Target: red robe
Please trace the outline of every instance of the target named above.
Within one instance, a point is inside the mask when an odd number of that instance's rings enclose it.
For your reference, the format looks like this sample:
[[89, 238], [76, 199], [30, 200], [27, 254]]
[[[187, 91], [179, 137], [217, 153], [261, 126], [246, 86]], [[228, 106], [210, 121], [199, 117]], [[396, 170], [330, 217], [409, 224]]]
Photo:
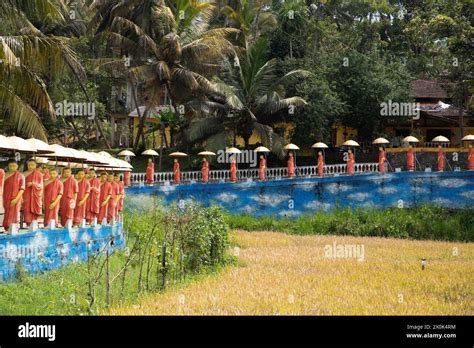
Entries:
[[116, 202], [117, 196], [119, 193], [119, 187], [118, 183], [114, 182], [113, 182], [109, 184], [111, 185], [111, 197], [108, 202], [107, 212], [106, 217], [107, 215], [107, 222], [110, 223], [116, 218], [115, 211], [116, 213], [116, 207], [117, 203]]
[[413, 148], [409, 148], [407, 152], [407, 169], [408, 171], [412, 171], [415, 169], [414, 152]]
[[324, 158], [322, 154], [318, 154], [317, 169], [317, 175], [319, 176], [323, 176], [324, 160]]
[[10, 206], [12, 200], [16, 197], [20, 190], [25, 190], [25, 179], [23, 175], [18, 171], [6, 177], [4, 183], [3, 197], [4, 215], [3, 226], [6, 232], [7, 230], [8, 232], [10, 224], [17, 224], [19, 221], [19, 215], [21, 204], [21, 198], [14, 207]]
[[386, 158], [385, 156], [385, 152], [386, 151], [383, 150], [379, 151], [379, 165], [378, 163], [379, 172], [384, 173], [385, 171], [385, 162]]
[[237, 165], [235, 160], [232, 160], [230, 164], [230, 181], [232, 182], [236, 182], [237, 180]]
[[287, 162], [288, 172], [288, 177], [293, 177], [295, 176], [295, 172], [294, 157], [289, 157]]
[[49, 180], [50, 178], [50, 176], [49, 169], [44, 169], [43, 176], [43, 181]]
[[152, 162], [148, 162], [146, 172], [146, 183], [149, 184], [153, 184], [154, 180], [154, 163]]
[[76, 179], [72, 175], [63, 182], [63, 195], [60, 202], [60, 210], [61, 224], [64, 228], [68, 220], [72, 220], [74, 216], [74, 209], [76, 204], [75, 199], [75, 194], [78, 193], [78, 187]]
[[347, 167], [347, 171], [348, 175], [353, 175], [354, 173], [354, 162], [355, 164], [354, 155], [353, 153], [349, 153], [348, 156]]
[[263, 157], [261, 160], [260, 158], [259, 169], [259, 180], [263, 180], [262, 181], [266, 180], [266, 161]]
[[468, 157], [468, 167], [467, 165], [468, 170], [474, 170], [474, 148], [469, 148]]
[[444, 153], [442, 148], [439, 148], [438, 151], [437, 162], [438, 166], [438, 170], [439, 172], [443, 172], [444, 170]]
[[209, 165], [208, 161], [203, 161], [202, 168], [201, 173], [202, 171], [202, 181], [203, 183], [207, 183], [209, 179]]
[[0, 168], [0, 199], [3, 193], [3, 187], [5, 174], [4, 170]]
[[50, 205], [58, 196], [63, 194], [63, 184], [59, 178], [56, 178], [53, 182], [45, 183], [44, 188], [44, 226], [47, 228], [51, 220], [55, 219], [54, 220], [58, 223], [58, 215], [60, 204], [59, 202], [54, 209], [49, 208]]
[[90, 194], [86, 202], [86, 206], [85, 215], [87, 222], [90, 223], [94, 218], [98, 217], [99, 212], [100, 208], [99, 198], [100, 194], [100, 182], [98, 178], [94, 177], [94, 178], [89, 179], [90, 189]]
[[105, 200], [107, 196], [112, 194], [112, 187], [110, 183], [109, 182], [105, 182], [100, 184], [100, 188], [99, 205], [100, 206], [99, 210], [98, 219], [99, 223], [102, 223], [103, 219], [107, 217], [108, 204], [105, 204], [103, 207], [102, 204]]
[[128, 171], [127, 170], [124, 174], [124, 181], [123, 181], [125, 186], [127, 187], [130, 186], [130, 172]]
[[173, 180], [174, 184], [179, 184], [180, 182], [180, 167], [179, 162], [175, 162], [173, 166]]
[[119, 213], [122, 212], [123, 208], [124, 190], [124, 182], [122, 181], [117, 182], [119, 190], [118, 191], [121, 196], [118, 202], [117, 202], [115, 215], [118, 220]]
[[87, 199], [86, 202], [81, 206], [79, 206], [79, 203], [85, 196], [88, 192], [90, 194], [90, 181], [84, 178], [80, 181], [77, 182], [78, 188], [78, 193], [76, 201], [76, 205], [74, 211], [73, 225], [79, 225], [81, 221], [85, 218], [85, 214], [87, 205]]
[[[23, 206], [24, 220], [27, 225], [30, 225], [33, 221], [38, 219], [42, 212], [43, 194], [43, 176], [41, 172], [36, 168], [35, 170], [25, 176], [25, 191], [23, 195]], [[32, 183], [32, 187], [28, 187], [28, 183]]]

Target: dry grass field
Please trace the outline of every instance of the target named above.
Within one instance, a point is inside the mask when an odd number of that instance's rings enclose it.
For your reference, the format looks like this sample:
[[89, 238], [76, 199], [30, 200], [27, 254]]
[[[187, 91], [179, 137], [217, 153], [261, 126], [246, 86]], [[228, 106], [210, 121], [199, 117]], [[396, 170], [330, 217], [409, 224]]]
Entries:
[[[353, 315], [474, 315], [474, 244], [445, 242], [417, 241], [365, 237], [299, 236], [268, 232], [246, 232], [236, 231], [231, 236], [236, 247], [232, 250], [242, 265], [228, 267], [218, 275], [212, 275], [165, 293], [144, 296], [137, 305], [112, 309], [108, 314], [153, 315]], [[343, 257], [329, 257], [326, 244], [331, 252], [334, 248], [334, 243], [339, 246], [353, 245], [364, 248], [363, 258]], [[421, 269], [421, 258], [426, 258], [425, 270]]]

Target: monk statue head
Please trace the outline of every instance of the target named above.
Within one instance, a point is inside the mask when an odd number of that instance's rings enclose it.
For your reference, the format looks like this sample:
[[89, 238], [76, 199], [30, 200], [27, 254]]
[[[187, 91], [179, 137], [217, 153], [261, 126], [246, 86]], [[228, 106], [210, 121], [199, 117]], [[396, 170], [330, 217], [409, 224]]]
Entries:
[[204, 156], [203, 161], [204, 163], [208, 161], [207, 160]]
[[79, 172], [78, 170], [76, 177], [77, 175], [77, 180], [81, 181], [82, 180], [85, 178], [85, 171], [83, 169], [79, 169]]
[[107, 181], [111, 183], [113, 182], [114, 178], [113, 174], [109, 174], [107, 177]]
[[349, 147], [348, 152], [349, 155], [350, 153], [351, 155], [352, 151]]
[[442, 146], [440, 145], [438, 145], [438, 149], [442, 149]]
[[289, 155], [289, 157], [293, 157], [293, 153], [290, 152]]
[[89, 170], [87, 175], [89, 179], [95, 178], [96, 177], [96, 173], [94, 169], [91, 169]]
[[178, 161], [175, 157], [174, 162], [175, 163], [179, 162]]
[[260, 159], [264, 159], [264, 156], [262, 155], [260, 155]]
[[100, 180], [102, 183], [107, 181], [107, 174], [106, 172], [102, 172], [100, 175]]
[[413, 148], [411, 144], [410, 146], [409, 144], [408, 149], [412, 149]]
[[383, 151], [383, 147], [379, 147], [379, 151]]
[[472, 148], [472, 144], [469, 144], [469, 148]]
[[115, 182], [119, 182], [120, 180], [120, 176], [117, 174], [114, 175], [114, 180]]
[[37, 168], [37, 164], [35, 160], [34, 159], [30, 159], [27, 161], [27, 165], [28, 171], [33, 171]]
[[318, 151], [318, 155], [322, 156], [320, 155], [322, 155], [322, 151]]
[[14, 161], [10, 161], [8, 165], [8, 171], [13, 173], [14, 171], [15, 173], [18, 169], [18, 164]]
[[52, 168], [50, 171], [50, 178], [51, 180], [55, 180], [58, 176], [58, 170], [56, 168]]
[[67, 179], [67, 178], [71, 177], [72, 173], [72, 169], [68, 167], [65, 167], [63, 171], [62, 176], [63, 179]]
[[151, 157], [148, 159], [148, 163], [151, 163], [153, 161]]

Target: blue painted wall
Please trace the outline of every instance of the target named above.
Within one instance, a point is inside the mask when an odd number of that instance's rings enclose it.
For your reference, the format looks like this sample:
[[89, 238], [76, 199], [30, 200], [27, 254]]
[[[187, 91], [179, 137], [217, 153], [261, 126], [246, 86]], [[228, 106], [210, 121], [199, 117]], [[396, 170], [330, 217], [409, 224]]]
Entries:
[[91, 253], [97, 253], [99, 250], [105, 254], [106, 249], [109, 253], [118, 248], [122, 248], [125, 244], [123, 232], [122, 223], [117, 223], [116, 225], [110, 226], [88, 226], [84, 228], [60, 229], [41, 229], [36, 232], [22, 233], [15, 235], [0, 235], [0, 280], [10, 280], [15, 276], [17, 263], [20, 262], [26, 271], [34, 273], [47, 271], [58, 268], [73, 262], [85, 261]]
[[284, 218], [293, 218], [303, 214], [319, 211], [329, 211], [337, 207], [383, 208], [402, 206], [406, 208], [424, 204], [430, 204], [452, 208], [474, 207], [474, 171], [440, 173], [430, 172], [406, 172], [381, 174], [369, 174], [316, 178], [304, 178], [277, 180], [265, 182], [258, 182], [199, 184], [131, 187], [127, 189], [126, 207], [134, 209], [145, 209], [153, 204], [153, 199], [160, 197], [166, 205], [175, 202], [187, 203], [196, 202], [206, 206], [213, 204], [222, 206], [232, 213], [245, 213], [257, 216], [274, 216]]

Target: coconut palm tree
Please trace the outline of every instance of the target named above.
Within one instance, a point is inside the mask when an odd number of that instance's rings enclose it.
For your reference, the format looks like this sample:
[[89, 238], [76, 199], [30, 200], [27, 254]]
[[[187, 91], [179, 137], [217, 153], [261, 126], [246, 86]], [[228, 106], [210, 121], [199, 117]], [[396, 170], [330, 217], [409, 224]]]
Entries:
[[225, 98], [224, 102], [229, 112], [218, 116], [194, 120], [186, 131], [186, 140], [190, 143], [201, 141], [206, 142], [206, 148], [218, 150], [232, 142], [235, 146], [237, 136], [241, 136], [247, 148], [252, 133], [258, 135], [264, 146], [271, 147], [276, 154], [281, 155], [282, 151], [283, 139], [272, 130], [271, 121], [278, 113], [292, 113], [294, 109], [305, 105], [307, 101], [297, 96], [286, 97], [284, 87], [293, 82], [310, 74], [304, 70], [293, 70], [280, 77], [277, 73], [277, 59], [266, 60], [269, 46], [267, 40], [260, 38], [253, 44], [248, 44], [243, 51], [227, 64], [227, 68], [220, 78], [215, 78], [213, 82], [213, 88]]
[[39, 0], [35, 1], [21, 0], [3, 0], [0, 4], [0, 26], [2, 34], [0, 40], [0, 117], [5, 127], [13, 130], [16, 134], [28, 137], [32, 136], [45, 140], [47, 133], [41, 120], [45, 117], [54, 120], [56, 116], [47, 88], [48, 79], [52, 76], [63, 73], [66, 66], [81, 80], [85, 80], [85, 73], [75, 53], [64, 38], [52, 36], [47, 36], [34, 25], [59, 24], [65, 22], [65, 5], [59, 0]]
[[[210, 23], [215, 11], [215, 5], [211, 2], [203, 2], [195, 0], [181, 0], [166, 2], [162, 0], [151, 0], [147, 1], [133, 0], [127, 1], [109, 0], [94, 10], [98, 11], [91, 21], [90, 28], [95, 28], [96, 39], [105, 39], [109, 47], [120, 49], [120, 57], [99, 60], [97, 67], [126, 76], [132, 86], [142, 85], [143, 93], [139, 96], [136, 89], [133, 93], [140, 119], [139, 130], [134, 146], [138, 147], [140, 137], [144, 140], [143, 131], [145, 119], [151, 109], [160, 103], [160, 96], [164, 90], [168, 93], [174, 108], [177, 112], [185, 107], [185, 115], [197, 110], [207, 103], [206, 96], [213, 92], [213, 85], [208, 78], [217, 72], [225, 55], [233, 52], [232, 37], [239, 31], [232, 28], [211, 28]], [[138, 100], [143, 100], [147, 108], [141, 116], [138, 106]], [[129, 58], [129, 68], [124, 64], [123, 55]]]

